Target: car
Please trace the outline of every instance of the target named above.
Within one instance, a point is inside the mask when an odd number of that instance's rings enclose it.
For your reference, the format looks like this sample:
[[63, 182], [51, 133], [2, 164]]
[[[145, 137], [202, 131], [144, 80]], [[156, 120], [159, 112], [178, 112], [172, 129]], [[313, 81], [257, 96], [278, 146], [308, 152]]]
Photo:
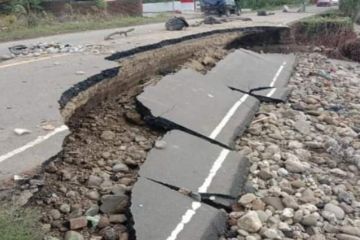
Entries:
[[333, 0], [317, 0], [317, 7], [329, 7], [333, 5]]
[[231, 14], [235, 14], [239, 15], [240, 14], [240, 10], [236, 1], [234, 0], [202, 0], [200, 1], [201, 11], [203, 12], [207, 15], [219, 15], [217, 16], [225, 15], [229, 16]]

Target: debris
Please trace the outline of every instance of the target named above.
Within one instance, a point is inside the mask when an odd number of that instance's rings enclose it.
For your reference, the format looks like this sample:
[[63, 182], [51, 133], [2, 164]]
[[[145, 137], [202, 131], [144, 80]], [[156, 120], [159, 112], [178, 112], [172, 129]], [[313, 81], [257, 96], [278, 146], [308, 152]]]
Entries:
[[5, 61], [10, 60], [14, 58], [14, 55], [9, 55], [5, 54], [5, 55], [0, 56], [0, 62], [3, 61]]
[[46, 131], [53, 131], [55, 128], [55, 126], [51, 124], [44, 124], [46, 125], [42, 125], [41, 128]]
[[16, 46], [9, 47], [9, 51], [13, 54], [15, 55], [19, 55], [23, 53], [24, 51], [28, 50], [28, 47], [24, 45], [14, 45]]
[[96, 216], [88, 216], [86, 217], [87, 221], [89, 221], [92, 228], [95, 229], [96, 229], [96, 228], [99, 224], [100, 220], [100, 216], [98, 215]]
[[83, 71], [78, 71], [77, 70], [76, 75], [84, 75], [86, 73]]
[[130, 28], [130, 29], [123, 31], [117, 31], [110, 34], [105, 37], [104, 40], [113, 40], [113, 36], [118, 35], [122, 36], [122, 35], [126, 37], [129, 35], [127, 34], [135, 30], [134, 28]]
[[166, 146], [166, 142], [162, 140], [157, 140], [155, 143], [155, 148], [160, 149], [164, 149]]
[[213, 16], [207, 16], [206, 18], [205, 16], [203, 23], [206, 24], [212, 25], [213, 24], [220, 24], [224, 22], [224, 19], [220, 18], [217, 18]]
[[186, 21], [184, 17], [172, 17], [167, 21], [165, 25], [166, 29], [166, 30], [171, 31], [178, 31], [190, 26], [189, 25], [187, 21]]
[[31, 132], [30, 130], [21, 128], [15, 128], [14, 131], [18, 136], [27, 135], [25, 134], [30, 134]]
[[264, 10], [260, 10], [257, 12], [257, 16], [266, 16], [275, 15], [275, 13], [273, 12], [268, 12]]
[[283, 8], [283, 12], [289, 13], [290, 11], [289, 7], [286, 5], [284, 5]]

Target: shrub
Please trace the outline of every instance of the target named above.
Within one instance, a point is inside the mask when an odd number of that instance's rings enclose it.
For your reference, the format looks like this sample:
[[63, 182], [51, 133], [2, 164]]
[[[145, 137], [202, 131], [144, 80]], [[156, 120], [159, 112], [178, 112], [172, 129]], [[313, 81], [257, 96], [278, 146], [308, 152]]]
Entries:
[[95, 0], [95, 4], [97, 8], [98, 6], [98, 8], [103, 10], [106, 9], [107, 5], [106, 1], [104, 0]]
[[347, 16], [351, 17], [353, 20], [358, 21], [360, 20], [360, 0], [340, 0], [339, 7], [342, 12]]

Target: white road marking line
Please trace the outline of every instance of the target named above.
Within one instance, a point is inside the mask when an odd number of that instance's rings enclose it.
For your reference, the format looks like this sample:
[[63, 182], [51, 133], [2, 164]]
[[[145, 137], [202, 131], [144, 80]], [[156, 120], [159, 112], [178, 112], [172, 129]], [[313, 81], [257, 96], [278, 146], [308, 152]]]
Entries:
[[249, 95], [246, 94], [238, 100], [231, 108], [224, 117], [214, 130], [212, 132], [209, 137], [209, 138], [214, 139], [217, 137], [228, 122], [235, 113], [242, 103], [247, 99]]
[[30, 63], [37, 62], [50, 59], [57, 58], [69, 55], [70, 54], [63, 54], [59, 55], [45, 57], [32, 59], [31, 60], [27, 60], [19, 62], [12, 63], [3, 65], [0, 65], [0, 69], [11, 67], [19, 65], [26, 64]]
[[[201, 186], [199, 187], [198, 192], [201, 193], [206, 193], [213, 180], [217, 173], [217, 172], [221, 167], [226, 158], [230, 152], [230, 150], [223, 148], [219, 155], [213, 164], [208, 175]], [[184, 228], [186, 224], [190, 222], [192, 218], [196, 213], [196, 212], [201, 206], [201, 202], [192, 202], [191, 209], [188, 209], [182, 217], [180, 222], [171, 233], [169, 237], [165, 240], [176, 240], [178, 236]], [[238, 100], [230, 109], [221, 121], [217, 126], [212, 132], [208, 138], [214, 139], [217, 137], [240, 106], [241, 104], [245, 102], [249, 95], [246, 94]], [[270, 85], [272, 88], [280, 75], [286, 64], [286, 62], [284, 62], [279, 68], [274, 77]], [[267, 96], [271, 96], [276, 90], [274, 87]]]
[[270, 97], [275, 93], [276, 89], [277, 88], [275, 88], [271, 89], [271, 91], [265, 96]]
[[278, 70], [275, 75], [271, 83], [270, 82], [270, 87], [274, 87], [275, 83], [280, 75], [282, 71], [287, 63], [285, 60]]
[[64, 131], [68, 130], [68, 127], [64, 125], [63, 125], [59, 127], [54, 129], [54, 130], [46, 135], [40, 136], [38, 137], [34, 140], [30, 142], [29, 142], [23, 146], [16, 149], [12, 151], [0, 156], [0, 163], [16, 155], [25, 151], [30, 148], [31, 148], [45, 141], [55, 135]]

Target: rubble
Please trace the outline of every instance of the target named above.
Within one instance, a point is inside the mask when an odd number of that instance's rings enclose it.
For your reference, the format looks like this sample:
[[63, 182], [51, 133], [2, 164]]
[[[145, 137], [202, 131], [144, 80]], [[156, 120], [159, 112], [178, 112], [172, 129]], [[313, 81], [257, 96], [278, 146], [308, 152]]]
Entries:
[[[247, 131], [238, 141], [237, 149], [247, 155], [252, 163], [247, 185], [252, 186], [240, 198], [237, 210], [229, 214], [231, 231], [237, 234], [237, 239], [360, 239], [360, 206], [359, 201], [360, 189], [359, 185], [360, 181], [358, 158], [360, 137], [358, 129], [360, 122], [360, 112], [358, 93], [360, 89], [360, 64], [334, 61], [318, 53], [300, 53], [297, 69], [290, 81], [289, 86], [293, 89], [288, 103], [270, 104], [262, 104], [259, 113]], [[265, 205], [260, 211], [253, 203], [259, 196]], [[325, 78], [311, 72], [322, 72], [329, 77]], [[259, 217], [261, 224], [256, 224]]]

